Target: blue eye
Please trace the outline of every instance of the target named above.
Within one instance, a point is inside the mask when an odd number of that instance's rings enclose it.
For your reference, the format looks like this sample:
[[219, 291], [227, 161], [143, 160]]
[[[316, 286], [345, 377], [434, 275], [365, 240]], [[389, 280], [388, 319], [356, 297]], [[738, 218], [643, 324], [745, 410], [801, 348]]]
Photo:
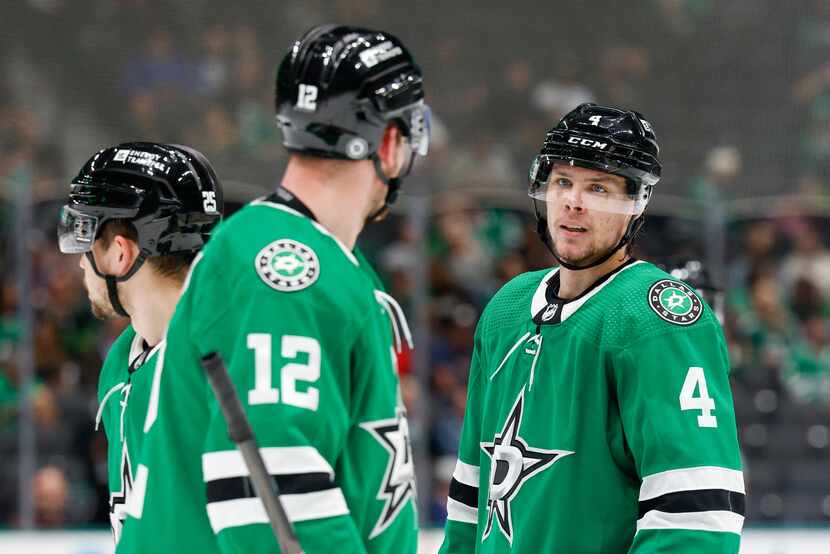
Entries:
[[570, 180], [561, 177], [556, 179], [556, 185], [561, 188], [566, 188], [570, 186], [571, 184]]
[[592, 192], [600, 193], [604, 193], [608, 192], [606, 187], [602, 184], [594, 183], [591, 187]]

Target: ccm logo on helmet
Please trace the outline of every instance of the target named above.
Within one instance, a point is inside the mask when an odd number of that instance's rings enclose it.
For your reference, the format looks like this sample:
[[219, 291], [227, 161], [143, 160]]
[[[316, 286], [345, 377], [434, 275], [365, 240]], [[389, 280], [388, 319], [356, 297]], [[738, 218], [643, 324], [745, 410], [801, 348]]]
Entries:
[[590, 139], [583, 138], [577, 137], [568, 137], [567, 142], [570, 144], [576, 144], [581, 146], [585, 146], [600, 149], [604, 149], [607, 147], [608, 143], [601, 142]]

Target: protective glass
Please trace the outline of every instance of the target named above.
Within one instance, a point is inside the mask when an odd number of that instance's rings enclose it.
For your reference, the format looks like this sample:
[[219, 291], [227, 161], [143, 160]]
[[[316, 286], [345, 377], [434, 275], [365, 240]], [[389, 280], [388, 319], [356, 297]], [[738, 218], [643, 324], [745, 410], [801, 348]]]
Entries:
[[399, 177], [406, 177], [411, 171], [417, 156], [426, 156], [428, 152], [430, 139], [431, 127], [431, 112], [429, 107], [421, 102], [413, 108], [410, 108], [407, 114], [401, 117], [408, 117], [409, 122], [408, 131], [408, 135], [406, 138], [406, 159]]
[[100, 217], [83, 213], [65, 204], [61, 210], [57, 231], [60, 252], [70, 254], [83, 253], [91, 250], [99, 227]]
[[[631, 194], [627, 191], [620, 191], [618, 186], [603, 179], [576, 179], [567, 167], [583, 166], [570, 160], [560, 160], [545, 156], [537, 156], [531, 169], [529, 195], [536, 200], [583, 207], [587, 210], [626, 215], [638, 216], [643, 213], [650, 197], [651, 186], [639, 185], [635, 193]], [[588, 169], [614, 174], [618, 168], [610, 167], [599, 168], [592, 164]], [[563, 171], [557, 171], [558, 166]]]
[[417, 155], [424, 156], [428, 154], [431, 132], [431, 108], [427, 105], [422, 103], [410, 112], [410, 117], [409, 130], [410, 136], [409, 138], [412, 149]]

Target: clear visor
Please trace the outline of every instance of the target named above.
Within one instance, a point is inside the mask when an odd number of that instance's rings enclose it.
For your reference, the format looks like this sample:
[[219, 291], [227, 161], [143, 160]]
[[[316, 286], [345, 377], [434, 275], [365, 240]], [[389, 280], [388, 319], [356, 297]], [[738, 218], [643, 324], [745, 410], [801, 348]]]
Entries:
[[411, 112], [409, 128], [410, 136], [409, 140], [414, 153], [421, 156], [426, 156], [428, 152], [431, 132], [431, 111], [428, 105], [423, 104]]
[[98, 229], [99, 217], [85, 214], [66, 205], [61, 210], [57, 231], [60, 252], [70, 254], [83, 253], [91, 250]]
[[431, 112], [429, 107], [422, 102], [413, 108], [409, 108], [408, 116], [409, 120], [408, 135], [405, 140], [406, 146], [406, 158], [399, 176], [406, 177], [412, 170], [416, 157], [427, 155], [429, 147], [431, 128], [430, 124]]
[[568, 160], [544, 160], [550, 164], [546, 179], [538, 170], [538, 157], [531, 172], [531, 182], [529, 194], [534, 199], [545, 202], [580, 207], [588, 210], [618, 214], [638, 216], [642, 214], [648, 203], [652, 187], [640, 186], [634, 194], [629, 193], [629, 186], [624, 177], [607, 172], [577, 168]]

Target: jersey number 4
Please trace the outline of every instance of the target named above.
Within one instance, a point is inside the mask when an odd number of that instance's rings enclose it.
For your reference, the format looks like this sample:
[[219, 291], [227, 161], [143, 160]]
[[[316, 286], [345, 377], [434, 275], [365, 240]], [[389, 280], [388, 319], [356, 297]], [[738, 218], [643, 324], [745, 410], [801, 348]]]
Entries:
[[[698, 427], [717, 428], [717, 418], [711, 414], [715, 407], [715, 402], [709, 395], [703, 368], [699, 367], [690, 367], [686, 376], [679, 398], [681, 410], [701, 410], [701, 415], [697, 417]], [[699, 396], [694, 396], [696, 388], [699, 392]]]
[[[315, 411], [317, 410], [319, 399], [319, 390], [310, 384], [316, 382], [320, 376], [321, 352], [319, 342], [314, 338], [290, 335], [281, 336], [281, 357], [293, 361], [282, 366], [280, 373], [280, 389], [272, 387], [272, 335], [263, 333], [253, 333], [247, 335], [247, 348], [254, 350], [255, 362], [255, 387], [248, 392], [248, 404], [253, 405], [282, 403]], [[298, 382], [310, 383], [304, 391], [297, 389]], [[300, 353], [305, 355], [305, 362], [298, 361]]]

